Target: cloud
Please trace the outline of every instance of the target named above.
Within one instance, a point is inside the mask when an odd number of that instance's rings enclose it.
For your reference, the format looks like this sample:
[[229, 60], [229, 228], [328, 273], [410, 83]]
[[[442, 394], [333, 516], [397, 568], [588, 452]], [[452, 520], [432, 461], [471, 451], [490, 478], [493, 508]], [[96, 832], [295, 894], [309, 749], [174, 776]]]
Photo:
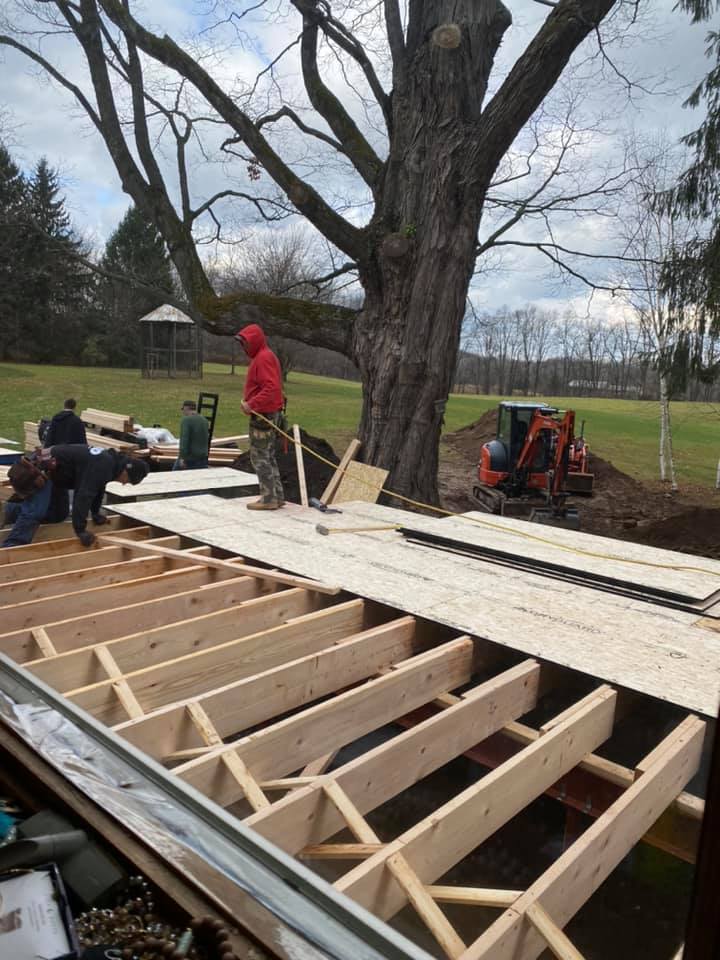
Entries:
[[[43, 155], [62, 172], [67, 201], [76, 225], [102, 243], [111, 234], [129, 203], [102, 141], [65, 91], [47, 80], [18, 53], [5, 49], [0, 67], [3, 78], [0, 100], [10, 108], [17, 123], [18, 157], [27, 170]], [[583, 112], [617, 135], [630, 128], [646, 131], [665, 129], [673, 140], [698, 124], [700, 115], [683, 109], [680, 103], [707, 68], [703, 55], [706, 25], [692, 26], [685, 15], [672, 9], [676, 0], [656, 0], [645, 8], [652, 21], [643, 22], [641, 34], [634, 42], [610, 48], [619, 70], [638, 77], [667, 76], [668, 95], [653, 98], [638, 93], [629, 99], [618, 76], [611, 85], [612, 67], [605, 66], [606, 84], [584, 92]], [[185, 0], [153, 5], [145, 21], [161, 33], [166, 32], [203, 57], [217, 81], [234, 87], [240, 96], [298, 35], [298, 15], [281, 4], [275, 6], [288, 14], [268, 19], [264, 9], [241, 21], [231, 18], [211, 29], [215, 21]], [[512, 250], [505, 255], [503, 268], [480, 278], [472, 289], [485, 306], [543, 301], [563, 306], [578, 303], [586, 295], [579, 283], [565, 285], [540, 254]], [[357, 224], [368, 220], [367, 192], [347, 162], [332, 156], [331, 151], [301, 137], [285, 122], [271, 134], [274, 141], [331, 201], [347, 207], [346, 216]], [[230, 183], [252, 190], [243, 160], [228, 166], [215, 161], [227, 129], [215, 123], [205, 127], [207, 156], [194, 147], [190, 150], [193, 203], [198, 203]], [[503, 42], [493, 83], [496, 87], [549, 12], [542, 4], [509, 3], [515, 19]], [[575, 218], [560, 218], [558, 236], [568, 244], [594, 244], [598, 250], [611, 241], [607, 222], [598, 217]], [[299, 47], [293, 46], [276, 68], [307, 122], [327, 131], [322, 121], [312, 115], [299, 76]], [[44, 42], [43, 49], [60, 64], [64, 74], [88, 88], [86, 70], [79, 47], [68, 37]], [[343, 99], [355, 120], [367, 129], [367, 113], [360, 97], [344, 89], [341, 64], [329, 57], [324, 62], [329, 84]], [[591, 167], [607, 161], [614, 148], [607, 137], [595, 132], [579, 151], [583, 164]], [[240, 233], [258, 230], [254, 213], [232, 200], [220, 208]], [[258, 88], [257, 106], [274, 107], [276, 91], [269, 72]], [[157, 155], [170, 184], [177, 189], [171, 145], [166, 141]], [[524, 223], [514, 234], [536, 239], [543, 232], [539, 223]], [[591, 68], [583, 63], [595, 40], [574, 57], [578, 71], [587, 73]], [[593, 309], [612, 310], [607, 298], [596, 296]], [[368, 129], [371, 140], [382, 151], [382, 136]], [[387, 73], [387, 58], [374, 54], [379, 69]], [[273, 188], [265, 173], [259, 185], [265, 194]], [[162, 78], [163, 70], [153, 65], [148, 71]], [[218, 20], [223, 20], [223, 5], [215, 5]]]

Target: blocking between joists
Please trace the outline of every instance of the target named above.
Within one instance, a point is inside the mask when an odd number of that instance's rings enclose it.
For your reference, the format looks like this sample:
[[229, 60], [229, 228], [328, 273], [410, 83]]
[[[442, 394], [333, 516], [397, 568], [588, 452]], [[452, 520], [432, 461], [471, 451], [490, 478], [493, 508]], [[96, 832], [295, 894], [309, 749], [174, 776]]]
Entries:
[[176, 772], [191, 784], [227, 807], [241, 797], [226, 773], [220, 755], [227, 750], [237, 752], [257, 781], [285, 776], [320, 756], [347, 744], [395, 719], [417, 705], [428, 701], [444, 690], [455, 688], [470, 681], [476, 665], [475, 643], [468, 638], [459, 638], [401, 663], [382, 676], [275, 723], [226, 747], [214, 749], [207, 755], [178, 766]]
[[[199, 703], [212, 719], [223, 737], [242, 731], [327, 694], [372, 676], [382, 667], [407, 658], [416, 650], [413, 618], [401, 618], [363, 631], [363, 601], [355, 600], [293, 618], [273, 629], [254, 634], [196, 657], [195, 663], [189, 658], [165, 665], [164, 672], [173, 671], [170, 691], [160, 691], [161, 699], [181, 688], [183, 673], [188, 679], [187, 689], [192, 689], [193, 670], [202, 680], [194, 689], [206, 692], [156, 710], [140, 722], [119, 724], [116, 731], [158, 759], [173, 758], [174, 754], [200, 746], [193, 726], [187, 723], [186, 707], [188, 703]], [[137, 674], [127, 678], [144, 704], [151, 689], [144, 686], [148, 674]], [[226, 682], [205, 679], [206, 672], [213, 668]]]

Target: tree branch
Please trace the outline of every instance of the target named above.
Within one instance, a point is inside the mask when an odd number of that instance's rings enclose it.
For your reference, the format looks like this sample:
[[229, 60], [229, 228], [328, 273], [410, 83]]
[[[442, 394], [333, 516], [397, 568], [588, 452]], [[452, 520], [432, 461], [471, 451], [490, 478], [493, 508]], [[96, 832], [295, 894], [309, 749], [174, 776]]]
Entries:
[[303, 31], [301, 43], [301, 64], [305, 85], [311, 104], [326, 122], [342, 145], [346, 155], [364, 181], [375, 193], [382, 173], [383, 164], [340, 101], [323, 82], [318, 67], [317, 54], [319, 31], [324, 18], [317, 8], [317, 0], [291, 0], [303, 17]]
[[352, 359], [351, 336], [357, 311], [342, 306], [244, 291], [214, 297], [211, 303], [202, 306], [208, 329], [217, 334], [233, 334], [240, 327], [249, 323], [259, 323], [266, 333], [300, 341], [308, 345], [332, 349]]
[[512, 68], [510, 73], [483, 112], [476, 126], [476, 146], [468, 155], [468, 168], [482, 170], [479, 183], [488, 182], [498, 165], [518, 134], [553, 87], [574, 51], [601, 22], [618, 0], [559, 0], [534, 38]]
[[[219, 192], [204, 202], [194, 210], [189, 210], [190, 219], [193, 221], [197, 220], [203, 213], [208, 212], [213, 205], [218, 201], [227, 197], [233, 197], [246, 200], [254, 205], [265, 221], [276, 221], [290, 215], [291, 211], [277, 202], [269, 198], [261, 197], [257, 197], [249, 194], [231, 189], [226, 189]], [[278, 213], [274, 216], [268, 215], [263, 208], [263, 203], [278, 207], [284, 213]]]
[[363, 46], [343, 24], [332, 17], [328, 9], [328, 13], [320, 19], [320, 26], [325, 35], [351, 56], [361, 67], [376, 100], [382, 111], [388, 132], [392, 132], [392, 117], [390, 99], [379, 80]]
[[399, 84], [400, 79], [404, 73], [406, 62], [406, 52], [404, 35], [399, 4], [398, 0], [384, 0], [384, 11], [388, 41], [393, 62], [393, 83], [396, 88]]
[[66, 89], [71, 92], [97, 129], [102, 132], [101, 120], [95, 109], [79, 87], [72, 83], [47, 60], [31, 48], [7, 35], [0, 34], [0, 44], [15, 49], [37, 64], [57, 82]]
[[331, 146], [340, 153], [345, 153], [344, 147], [336, 140], [321, 131], [306, 125], [300, 118], [294, 110], [287, 106], [283, 106], [274, 113], [266, 115], [255, 121], [255, 126], [259, 130], [266, 124], [275, 122], [283, 117], [289, 117], [301, 131], [322, 141]]
[[332, 209], [317, 191], [295, 174], [273, 149], [250, 119], [196, 60], [167, 36], [160, 38], [144, 28], [127, 12], [118, 0], [100, 0], [102, 7], [113, 22], [149, 56], [188, 79], [215, 110], [236, 132], [269, 174], [286, 193], [299, 211], [338, 247], [352, 258], [361, 256], [364, 251], [364, 232], [352, 225]]

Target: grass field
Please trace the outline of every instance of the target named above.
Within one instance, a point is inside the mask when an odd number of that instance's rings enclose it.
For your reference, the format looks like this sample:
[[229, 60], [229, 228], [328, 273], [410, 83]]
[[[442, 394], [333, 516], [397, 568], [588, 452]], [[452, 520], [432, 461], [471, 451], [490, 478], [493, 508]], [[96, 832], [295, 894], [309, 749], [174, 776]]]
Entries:
[[[237, 376], [229, 375], [229, 367], [207, 363], [203, 380], [143, 380], [136, 370], [36, 365], [0, 364], [0, 436], [22, 441], [22, 421], [51, 415], [61, 408], [64, 397], [75, 396], [80, 408], [93, 407], [132, 415], [144, 425], [160, 423], [177, 433], [182, 399], [195, 398], [200, 390], [220, 393], [216, 436], [245, 432], [246, 420], [240, 413], [240, 401], [244, 379], [242, 368]], [[625, 471], [643, 480], [657, 479], [658, 403], [650, 402], [548, 397], [544, 400], [575, 409], [579, 420], [586, 419], [586, 436], [592, 450]], [[340, 448], [354, 434], [359, 416], [361, 395], [358, 383], [293, 373], [287, 385], [289, 419]], [[680, 482], [714, 488], [716, 467], [720, 451], [720, 410], [710, 405], [679, 402], [673, 405], [673, 429]], [[453, 394], [447, 407], [445, 430], [453, 431], [469, 423], [497, 404], [498, 397]]]

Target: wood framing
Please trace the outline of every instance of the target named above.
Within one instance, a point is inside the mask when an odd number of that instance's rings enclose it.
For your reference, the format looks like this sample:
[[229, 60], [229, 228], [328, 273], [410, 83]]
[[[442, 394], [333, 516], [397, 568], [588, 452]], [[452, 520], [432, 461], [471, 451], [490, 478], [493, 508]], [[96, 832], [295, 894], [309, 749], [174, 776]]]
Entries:
[[[614, 736], [618, 690], [585, 676], [581, 694], [571, 695], [567, 672], [534, 658], [511, 655], [479, 637], [462, 635], [387, 605], [344, 593], [326, 583], [253, 565], [242, 558], [215, 557], [211, 548], [149, 526], [127, 527], [123, 520], [92, 550], [83, 550], [74, 537], [59, 537], [0, 552], [0, 650], [233, 815], [260, 836], [311, 867], [331, 870], [335, 888], [386, 921], [408, 905], [445, 955], [456, 960], [533, 960], [547, 948], [562, 960], [583, 960], [563, 928], [634, 845], [644, 839], [691, 861], [704, 807], [701, 798], [683, 791], [699, 767], [705, 724], [690, 713], [631, 768], [606, 760], [596, 752]], [[582, 808], [596, 819], [528, 889], [494, 889], [472, 876], [453, 886], [451, 870], [544, 794]], [[462, 789], [448, 780], [443, 800], [392, 836], [374, 824], [377, 810], [402, 801], [422, 781], [464, 755], [488, 769]], [[479, 918], [478, 925], [457, 929], [451, 919], [460, 908]], [[633, 700], [622, 704], [624, 722], [633, 722]], [[547, 710], [547, 693], [559, 696], [559, 708]], [[536, 726], [527, 724], [528, 713], [543, 712]], [[487, 909], [497, 912], [488, 926]]]

